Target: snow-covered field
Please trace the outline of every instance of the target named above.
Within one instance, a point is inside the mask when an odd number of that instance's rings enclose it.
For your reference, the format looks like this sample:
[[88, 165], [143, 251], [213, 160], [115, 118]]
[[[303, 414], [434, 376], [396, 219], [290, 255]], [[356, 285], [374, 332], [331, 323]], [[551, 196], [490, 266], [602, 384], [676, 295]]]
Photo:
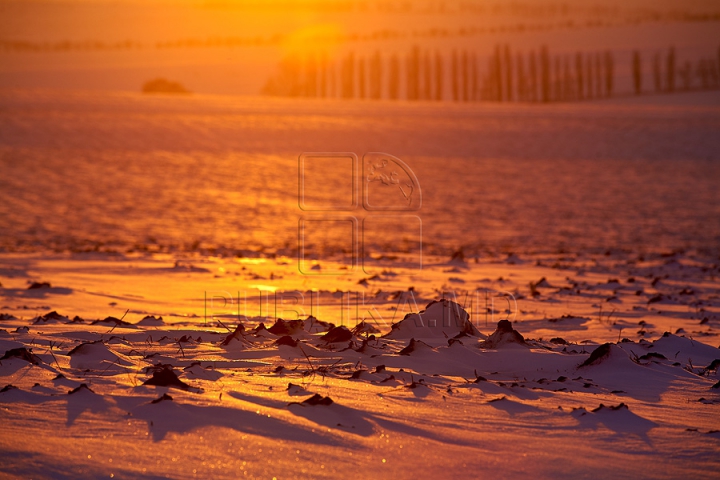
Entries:
[[[297, 101], [223, 97], [157, 98], [131, 94], [7, 90], [2, 97], [0, 303], [0, 466], [3, 475], [26, 477], [315, 477], [520, 476], [714, 477], [719, 468], [718, 370], [720, 314], [718, 238], [717, 107], [673, 104], [478, 107]], [[298, 221], [308, 213], [298, 208], [298, 154], [322, 150], [354, 150], [360, 155], [384, 146], [414, 169], [421, 188], [422, 256], [402, 224], [361, 237], [364, 249], [354, 253], [336, 231], [317, 231], [307, 238], [304, 263], [297, 262]], [[308, 199], [325, 202], [345, 180], [330, 170]]]
[[[718, 64], [717, 7], [711, 1], [646, 1], [550, 4], [543, 0], [493, 5], [482, 2], [266, 2], [0, 1], [0, 478], [458, 478], [462, 477], [717, 478], [720, 467], [720, 92], [679, 82], [694, 75], [707, 81]], [[344, 55], [405, 55], [415, 46], [446, 55], [464, 49], [479, 55], [482, 77], [498, 44], [521, 56], [547, 44], [559, 69], [572, 55], [614, 52], [616, 96], [571, 103], [451, 102], [451, 63], [447, 63], [444, 102], [258, 97], [282, 60], [304, 50], [328, 53], [341, 72]], [[670, 46], [675, 47], [679, 94], [655, 94], [650, 62], [669, 62]], [[142, 83], [159, 76], [181, 82], [193, 95], [139, 94]], [[632, 95], [631, 59], [638, 51], [644, 63], [643, 95]]]
[[421, 275], [408, 276], [400, 258], [395, 269], [378, 269], [378, 275], [313, 276], [311, 290], [293, 258], [186, 258], [179, 262], [166, 255], [7, 254], [2, 257], [1, 366], [2, 469], [5, 474], [29, 477], [98, 476], [247, 477], [381, 477], [509, 475], [713, 478], [720, 467], [719, 362], [720, 295], [718, 262], [691, 253], [646, 256], [619, 253], [607, 255], [588, 254], [487, 256], [477, 259], [427, 258]]

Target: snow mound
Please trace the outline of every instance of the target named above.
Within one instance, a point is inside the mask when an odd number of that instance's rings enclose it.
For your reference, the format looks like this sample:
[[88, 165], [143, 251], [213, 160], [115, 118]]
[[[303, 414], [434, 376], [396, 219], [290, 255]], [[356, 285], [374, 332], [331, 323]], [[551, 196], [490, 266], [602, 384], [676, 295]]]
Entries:
[[18, 358], [26, 361], [31, 364], [35, 365], [39, 365], [42, 361], [38, 356], [32, 353], [32, 349], [28, 349], [23, 347], [8, 350], [0, 359], [1, 361], [13, 358]]
[[327, 406], [331, 405], [335, 402], [328, 396], [322, 396], [317, 393], [306, 399], [301, 402], [293, 402], [289, 405], [299, 405], [306, 406], [304, 405], [314, 406], [318, 405]]
[[71, 357], [70, 362], [71, 367], [84, 370], [87, 369], [104, 369], [113, 364], [117, 366], [129, 366], [134, 364], [129, 359], [111, 349], [101, 341], [82, 343], [71, 350], [67, 355]]
[[235, 330], [231, 333], [227, 335], [221, 343], [222, 346], [229, 346], [231, 343], [236, 346], [245, 344], [249, 343], [244, 338], [245, 332], [245, 328], [243, 324], [239, 323]]
[[304, 321], [300, 320], [288, 320], [278, 319], [271, 327], [267, 329], [270, 333], [278, 336], [293, 335], [304, 331], [305, 327]]
[[409, 355], [426, 353], [435, 352], [433, 348], [427, 344], [421, 341], [418, 341], [413, 338], [410, 341], [408, 345], [399, 352], [399, 355]]
[[318, 333], [327, 332], [333, 328], [334, 328], [334, 324], [327, 322], [319, 320], [310, 314], [303, 323], [303, 327], [306, 332], [311, 333]]
[[628, 368], [635, 365], [632, 361], [629, 354], [616, 344], [606, 343], [601, 345], [591, 352], [590, 356], [578, 366], [579, 369], [588, 368], [594, 368], [601, 367], [607, 371], [614, 371], [617, 373], [621, 372], [626, 373]]
[[663, 336], [654, 342], [652, 347], [653, 351], [661, 353], [670, 360], [674, 362], [679, 362], [684, 365], [690, 362], [698, 366], [707, 365], [716, 359], [720, 358], [720, 349], [714, 347], [688, 338], [671, 334], [666, 332]]
[[254, 329], [250, 330], [250, 333], [255, 337], [262, 339], [275, 339], [278, 337], [267, 330], [264, 323], [260, 322]]
[[137, 325], [142, 326], [163, 326], [166, 324], [165, 323], [162, 317], [157, 317], [148, 315], [138, 322]]
[[287, 391], [289, 396], [296, 396], [309, 395], [312, 393], [308, 391], [303, 387], [304, 386], [294, 384], [292, 383], [288, 383]]
[[68, 395], [85, 395], [90, 394], [95, 395], [95, 392], [85, 383], [83, 383], [78, 386], [69, 391], [68, 390]]
[[406, 315], [404, 319], [398, 323], [392, 325], [392, 330], [384, 337], [392, 339], [431, 338], [449, 338], [462, 334], [474, 336], [482, 336], [469, 320], [469, 315], [465, 309], [455, 302], [445, 299], [430, 302], [423, 311]]
[[382, 350], [374, 347], [370, 345], [368, 339], [363, 339], [362, 344], [359, 348], [356, 349], [357, 352], [362, 354], [371, 356], [384, 354], [385, 352]]
[[183, 369], [185, 374], [188, 378], [195, 379], [214, 381], [216, 381], [224, 375], [211, 367], [203, 367], [199, 362], [195, 362], [187, 367]]
[[144, 382], [143, 385], [150, 385], [177, 388], [183, 390], [187, 390], [191, 387], [186, 383], [182, 382], [174, 371], [170, 365], [159, 365], [153, 372], [152, 377]]
[[381, 333], [379, 329], [373, 325], [364, 321], [359, 322], [352, 330], [355, 335], [368, 334], [376, 334]]
[[290, 336], [289, 335], [285, 335], [285, 336], [279, 338], [275, 343], [275, 345], [279, 346], [283, 345], [281, 346], [297, 347], [298, 343], [297, 341]]
[[657, 427], [656, 423], [642, 417], [632, 412], [624, 402], [617, 405], [606, 406], [602, 404], [595, 408], [589, 411], [582, 407], [574, 410], [572, 416], [579, 420], [583, 425], [596, 428], [599, 424], [617, 433], [627, 434], [644, 435], [651, 429]]
[[106, 325], [116, 327], [132, 328], [136, 328], [136, 326], [132, 324], [121, 319], [115, 317], [109, 316], [105, 318], [97, 320], [91, 322], [91, 325]]
[[63, 323], [67, 323], [71, 321], [68, 317], [58, 314], [56, 311], [52, 311], [44, 315], [36, 317], [36, 318], [33, 324], [46, 324]]
[[496, 330], [483, 342], [479, 345], [483, 348], [493, 349], [508, 346], [528, 346], [525, 341], [522, 335], [512, 327], [512, 323], [507, 320], [502, 320], [498, 322]]
[[321, 338], [324, 342], [329, 343], [337, 343], [348, 342], [353, 339], [353, 334], [347, 327], [343, 326], [333, 328]]

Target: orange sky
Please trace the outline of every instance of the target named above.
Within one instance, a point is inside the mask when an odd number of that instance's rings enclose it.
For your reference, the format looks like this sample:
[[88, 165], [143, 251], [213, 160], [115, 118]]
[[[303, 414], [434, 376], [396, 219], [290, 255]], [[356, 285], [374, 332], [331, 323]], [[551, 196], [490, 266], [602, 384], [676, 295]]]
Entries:
[[[433, 50], [467, 49], [485, 56], [498, 42], [510, 44], [514, 50], [527, 50], [546, 43], [554, 52], [600, 49], [665, 49], [670, 43], [689, 52], [714, 51], [719, 41], [720, 5], [706, 0], [686, 2], [637, 0], [605, 2], [589, 6], [583, 1], [555, 2], [543, 0], [524, 0], [520, 2], [431, 0], [409, 2], [397, 0], [239, 0], [121, 1], [98, 0], [72, 1], [0, 1], [0, 87], [44, 87], [137, 90], [143, 81], [158, 76], [173, 77], [195, 92], [256, 94], [284, 56], [305, 51], [321, 51], [336, 59], [351, 49], [361, 55], [378, 51], [403, 54], [414, 45]], [[686, 21], [689, 14], [701, 12], [717, 15], [713, 21]], [[662, 21], [654, 21], [651, 14], [661, 15]]]

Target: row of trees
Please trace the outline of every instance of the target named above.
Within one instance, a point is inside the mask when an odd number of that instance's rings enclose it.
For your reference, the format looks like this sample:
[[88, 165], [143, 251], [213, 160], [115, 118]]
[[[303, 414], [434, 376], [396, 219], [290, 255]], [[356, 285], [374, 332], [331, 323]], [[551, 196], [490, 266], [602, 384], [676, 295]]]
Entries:
[[541, 47], [538, 53], [530, 52], [526, 57], [519, 53], [513, 56], [508, 45], [503, 47], [497, 46], [489, 61], [486, 75], [483, 80], [482, 99], [496, 101], [548, 102], [578, 100], [612, 95], [614, 90], [615, 62], [613, 54], [609, 51], [605, 52], [577, 53], [573, 55], [551, 55], [547, 47]]
[[[700, 58], [694, 63], [688, 60], [678, 65], [675, 50], [672, 46], [665, 54], [659, 52], [652, 55], [652, 74], [653, 86], [656, 93], [665, 92], [670, 93], [678, 90], [707, 89], [713, 89], [720, 88], [720, 47], [717, 52], [717, 59], [705, 57]], [[634, 50], [632, 58], [633, 90], [635, 94], [639, 95], [647, 91], [644, 86], [643, 71], [644, 73], [642, 53]]]
[[[578, 52], [574, 54], [553, 55], [546, 46], [525, 54], [513, 51], [509, 45], [497, 45], [485, 64], [481, 66], [477, 53], [466, 50], [452, 50], [447, 59], [442, 53], [413, 47], [403, 56], [394, 53], [384, 56], [378, 51], [368, 57], [349, 52], [337, 62], [331, 61], [326, 54], [284, 58], [277, 74], [268, 80], [262, 90], [263, 94], [299, 97], [331, 97], [369, 99], [446, 100], [458, 101], [539, 102], [573, 101], [611, 96], [615, 93], [616, 61], [613, 52]], [[655, 53], [652, 60], [652, 72], [656, 92], [671, 92], [682, 89], [699, 88], [718, 88], [719, 82], [720, 48], [717, 60], [710, 58], [699, 59], [695, 68], [690, 61], [677, 66], [675, 49], [671, 48], [666, 52]], [[632, 54], [631, 68], [634, 92], [638, 94], [645, 92], [643, 85], [643, 61], [639, 51]]]

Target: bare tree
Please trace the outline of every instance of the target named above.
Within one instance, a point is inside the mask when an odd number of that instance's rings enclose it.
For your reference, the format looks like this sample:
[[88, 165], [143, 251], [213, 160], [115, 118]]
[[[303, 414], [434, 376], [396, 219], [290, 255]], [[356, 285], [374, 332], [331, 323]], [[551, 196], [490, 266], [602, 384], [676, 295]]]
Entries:
[[594, 93], [594, 86], [593, 58], [591, 53], [586, 56], [586, 75], [587, 81], [586, 98], [592, 98]]
[[373, 56], [370, 62], [370, 78], [371, 84], [370, 93], [370, 97], [374, 99], [380, 99], [382, 96], [382, 60], [379, 51], [376, 51]]
[[676, 62], [675, 57], [675, 47], [670, 47], [667, 57], [666, 80], [667, 90], [672, 93], [675, 89]]
[[463, 50], [462, 59], [462, 81], [463, 101], [468, 103], [470, 94], [470, 72], [469, 57], [467, 51]]
[[596, 92], [596, 97], [602, 97], [603, 81], [603, 73], [602, 71], [603, 65], [600, 51], [595, 53], [595, 68], [596, 78], [595, 82]]
[[432, 65], [429, 51], [425, 51], [424, 57], [423, 68], [423, 87], [424, 93], [423, 98], [426, 100], [432, 100]]
[[388, 90], [389, 98], [396, 101], [399, 97], [400, 71], [400, 61], [397, 54], [393, 54], [390, 59], [389, 77]]
[[354, 69], [355, 59], [354, 52], [350, 52], [345, 58], [342, 68], [342, 73], [341, 77], [342, 81], [342, 98], [354, 98]]
[[501, 48], [498, 44], [495, 50], [494, 63], [493, 74], [494, 72], [494, 79], [492, 83], [495, 85], [496, 91], [496, 101], [503, 101], [504, 95], [503, 93], [502, 68]]
[[545, 102], [549, 102], [551, 99], [551, 88], [550, 81], [551, 83], [550, 60], [548, 50], [546, 46], [542, 46], [540, 56], [541, 81], [542, 101]]
[[364, 57], [358, 57], [358, 97], [363, 100], [366, 96], [366, 80], [365, 61]]
[[633, 76], [634, 91], [636, 95], [640, 95], [642, 92], [642, 68], [641, 57], [640, 52], [636, 50], [633, 54], [632, 66]]
[[320, 66], [320, 97], [324, 98], [327, 97], [328, 69], [328, 62], [327, 53], [323, 52], [321, 57]]
[[452, 53], [451, 74], [451, 80], [453, 100], [457, 102], [459, 99], [460, 90], [459, 92], [459, 70], [457, 52], [455, 49]]
[[537, 60], [535, 51], [531, 51], [529, 54], [529, 88], [530, 92], [529, 96], [529, 100], [535, 102], [538, 100], [538, 75]]
[[582, 53], [578, 52], [575, 57], [575, 71], [577, 98], [581, 100], [583, 99], [584, 82], [583, 67], [583, 58]]
[[656, 53], [653, 58], [653, 72], [654, 86], [656, 93], [662, 92], [662, 71], [661, 58], [659, 53]]
[[679, 69], [678, 74], [682, 82], [682, 90], [690, 90], [692, 86], [692, 65], [690, 61], [685, 61]]
[[309, 54], [306, 60], [306, 96], [311, 97], [318, 97], [318, 67], [316, 58], [314, 54]]
[[505, 77], [505, 81], [506, 85], [505, 87], [506, 97], [508, 101], [513, 101], [513, 64], [509, 45], [506, 44], [504, 48], [504, 55]]
[[522, 54], [518, 52], [516, 55], [517, 83], [517, 99], [520, 101], [527, 101], [527, 79], [525, 73], [525, 69]]
[[477, 101], [479, 96], [479, 70], [478, 65], [477, 56], [474, 52], [471, 57], [472, 82], [471, 87], [471, 98], [473, 101]]
[[614, 88], [614, 57], [611, 51], [606, 51], [604, 57], [605, 62], [604, 66], [605, 70], [605, 93], [607, 97], [612, 96]]
[[435, 100], [438, 101], [442, 100], [443, 94], [443, 60], [441, 54], [437, 51], [435, 58]]
[[562, 73], [561, 60], [560, 56], [556, 56], [554, 60], [554, 71], [553, 94], [553, 100], [558, 101], [564, 100], [563, 96]]
[[407, 69], [407, 98], [410, 100], [418, 100], [420, 95], [420, 51], [418, 46], [414, 46], [411, 51], [410, 55], [408, 56]]

